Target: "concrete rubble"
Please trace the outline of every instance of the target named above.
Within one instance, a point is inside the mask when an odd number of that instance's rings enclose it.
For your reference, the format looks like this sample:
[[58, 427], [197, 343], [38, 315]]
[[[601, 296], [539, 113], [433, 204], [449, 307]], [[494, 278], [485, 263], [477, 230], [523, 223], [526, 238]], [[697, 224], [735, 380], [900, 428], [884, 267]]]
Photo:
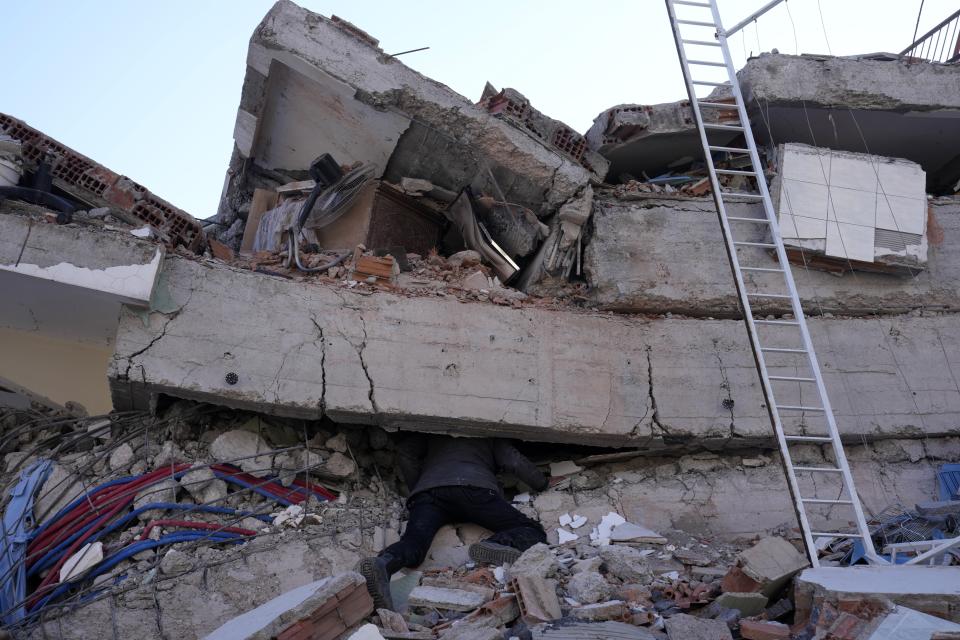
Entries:
[[[862, 547], [848, 537], [820, 536], [805, 550], [734, 287], [689, 102], [617, 106], [602, 112], [584, 135], [540, 111], [516, 89], [487, 86], [476, 103], [406, 66], [357, 25], [278, 0], [252, 34], [220, 207], [204, 222], [11, 116], [0, 114], [0, 297], [0, 388], [0, 481], [8, 514], [22, 503], [10, 490], [39, 471], [29, 534], [22, 545], [25, 593], [0, 615], [16, 638], [170, 637], [389, 640], [601, 639], [680, 640], [895, 640], [955, 632], [960, 622], [959, 551], [948, 549], [927, 566], [867, 566]], [[960, 466], [960, 323], [960, 179], [954, 143], [960, 133], [960, 66], [881, 56], [850, 58], [765, 53], [747, 61], [740, 79], [797, 286], [874, 543], [884, 557], [921, 553], [924, 540], [958, 535]], [[552, 481], [540, 494], [508, 474], [499, 477], [505, 497], [548, 535], [510, 564], [489, 567], [470, 560], [468, 548], [491, 533], [468, 522], [443, 525], [420, 567], [401, 570], [390, 584], [396, 611], [375, 609], [356, 564], [401, 538], [408, 518], [395, 443], [406, 432], [510, 438]], [[761, 217], [743, 158], [720, 150], [714, 158], [732, 217]], [[812, 443], [792, 449], [796, 465], [833, 466], [833, 451]], [[808, 509], [814, 530], [846, 528], [849, 520], [826, 503]], [[772, 297], [754, 307], [765, 320], [793, 321], [790, 303]], [[801, 480], [802, 495], [838, 496], [838, 479]], [[738, 131], [712, 130], [713, 145], [742, 147]], [[778, 393], [778, 403], [806, 404], [800, 385]], [[769, 355], [771, 374], [797, 375], [792, 364]], [[707, 117], [714, 124], [735, 123], [736, 112], [722, 109]], [[729, 94], [717, 90], [710, 101], [729, 105]], [[769, 242], [765, 225], [747, 240]]]

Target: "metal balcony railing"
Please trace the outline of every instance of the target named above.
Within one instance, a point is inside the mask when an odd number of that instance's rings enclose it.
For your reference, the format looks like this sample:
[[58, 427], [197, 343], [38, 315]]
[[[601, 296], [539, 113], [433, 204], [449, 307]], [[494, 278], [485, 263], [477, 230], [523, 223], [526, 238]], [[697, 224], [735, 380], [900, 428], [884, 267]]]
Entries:
[[960, 9], [917, 40], [899, 55], [927, 60], [931, 62], [947, 63], [960, 61]]

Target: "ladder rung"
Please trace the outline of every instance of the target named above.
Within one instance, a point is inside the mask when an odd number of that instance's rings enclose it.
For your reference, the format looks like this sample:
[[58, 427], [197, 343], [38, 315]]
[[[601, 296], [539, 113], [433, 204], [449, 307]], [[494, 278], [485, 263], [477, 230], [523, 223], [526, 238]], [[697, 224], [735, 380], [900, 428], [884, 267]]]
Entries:
[[[768, 268], [748, 267], [741, 267], [741, 271], [761, 272], [765, 272], [782, 273], [785, 271], [781, 269]], [[740, 220], [745, 220], [744, 218]]]
[[812, 532], [809, 534], [813, 537], [823, 537], [846, 538], [861, 538], [864, 537], [860, 534], [849, 533], [833, 532]]
[[[754, 324], [771, 325], [794, 326], [799, 326], [799, 322], [793, 321], [771, 320], [754, 320]], [[794, 378], [785, 378], [787, 377], [780, 378], [771, 376], [770, 379], [778, 379], [791, 380]]]
[[720, 108], [731, 109], [735, 110], [739, 108], [737, 104], [720, 103], [705, 102], [701, 101], [697, 101], [698, 106], [703, 106]]
[[734, 242], [733, 244], [737, 246], [748, 246], [770, 248], [776, 248], [775, 244], [766, 243], [748, 242]]
[[684, 44], [689, 44], [703, 46], [709, 46], [718, 47], [722, 46], [717, 42], [714, 42], [698, 40], [691, 40], [683, 39], [680, 41]]
[[726, 67], [725, 63], [718, 62], [688, 59], [687, 62], [690, 65], [713, 66], [718, 67]]
[[797, 405], [779, 405], [778, 410], [798, 411], [807, 412], [805, 411], [816, 412], [821, 412], [825, 411], [823, 407], [817, 407]]
[[722, 82], [706, 81], [701, 81], [691, 80], [691, 83], [695, 85], [713, 86], [718, 87], [726, 86], [730, 86], [729, 81]]
[[744, 132], [745, 130], [743, 126], [737, 125], [726, 125], [720, 124], [704, 123], [703, 126], [706, 129], [723, 130]]
[[765, 218], [755, 218], [733, 217], [729, 217], [728, 215], [727, 219], [728, 221], [743, 222], [748, 222], [760, 224], [769, 224], [769, 220]]
[[672, 0], [672, 4], [681, 5], [693, 6], [698, 7], [709, 8], [712, 6], [708, 3], [701, 2], [697, 2], [690, 0]]
[[789, 441], [814, 442], [832, 442], [832, 438], [828, 436], [799, 436], [785, 435], [785, 439]]
[[716, 24], [714, 22], [696, 21], [691, 20], [677, 19], [676, 22], [677, 24], [681, 24], [697, 26], [701, 26], [716, 27]]
[[829, 472], [842, 473], [842, 470], [838, 468], [818, 467], [810, 467], [796, 466], [792, 468], [796, 471], [813, 472]]
[[786, 294], [773, 294], [755, 293], [747, 292], [746, 295], [753, 297], [771, 298], [780, 299], [791, 299], [791, 296]]
[[768, 376], [768, 379], [778, 381], [805, 382], [811, 383], [816, 382], [816, 378], [800, 377], [778, 376]]
[[819, 499], [805, 498], [801, 498], [802, 503], [819, 504], [842, 504], [853, 505], [852, 501], [848, 500]]
[[715, 169], [715, 173], [725, 175], [735, 175], [754, 176], [754, 177], [758, 176], [758, 173], [754, 171], [749, 171], [726, 169]]
[[780, 347], [773, 348], [765, 347], [761, 347], [761, 351], [765, 352], [778, 353], [807, 353], [807, 351], [803, 349], [787, 348], [778, 348]]
[[738, 197], [756, 200], [763, 200], [763, 196], [759, 194], [741, 193], [737, 192], [721, 191], [719, 195], [723, 196]]
[[744, 148], [740, 148], [721, 146], [709, 146], [708, 148], [713, 151], [722, 151], [734, 153], [749, 153], [749, 149]]

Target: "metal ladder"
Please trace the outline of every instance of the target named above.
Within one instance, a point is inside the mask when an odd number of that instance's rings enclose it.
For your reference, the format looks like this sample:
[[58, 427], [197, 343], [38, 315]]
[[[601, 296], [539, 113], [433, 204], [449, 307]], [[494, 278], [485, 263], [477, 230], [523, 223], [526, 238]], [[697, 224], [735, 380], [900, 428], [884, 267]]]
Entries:
[[[782, 456], [788, 484], [812, 567], [819, 567], [816, 537], [860, 539], [868, 561], [887, 564], [876, 554], [834, 418], [779, 229], [727, 43], [728, 32], [723, 30], [716, 0], [665, 0], [690, 102], [701, 139], [721, 228], [769, 413]], [[808, 510], [828, 509], [832, 519], [834, 511], [852, 512], [856, 531], [812, 530]], [[800, 446], [831, 445], [835, 466], [804, 466], [795, 464], [793, 452]], [[745, 194], [721, 191], [720, 175], [746, 176], [755, 180], [760, 193]], [[794, 318], [769, 319], [757, 318], [753, 307], [764, 302], [789, 301]], [[726, 212], [732, 198], [763, 204], [764, 217], [731, 216]], [[696, 87], [729, 87], [735, 104], [698, 99]], [[744, 136], [746, 147], [723, 146], [710, 142], [709, 131]], [[703, 112], [719, 114], [721, 110], [737, 110], [739, 124], [704, 122]], [[744, 163], [737, 169], [716, 169], [713, 157], [714, 152], [726, 153]], [[841, 487], [830, 486], [833, 497], [818, 497], [817, 481], [825, 476], [840, 477]], [[737, 30], [779, 2], [772, 2], [730, 31]], [[757, 240], [758, 230], [767, 230], [771, 239]], [[683, 18], [677, 17], [677, 6], [685, 6]], [[688, 48], [695, 50], [694, 58], [688, 57]], [[775, 265], [770, 263], [769, 252], [773, 252]], [[699, 69], [696, 78], [691, 73], [691, 68]], [[841, 527], [849, 530], [850, 518]], [[805, 402], [804, 394], [817, 401]], [[726, 72], [724, 80], [717, 68]]]

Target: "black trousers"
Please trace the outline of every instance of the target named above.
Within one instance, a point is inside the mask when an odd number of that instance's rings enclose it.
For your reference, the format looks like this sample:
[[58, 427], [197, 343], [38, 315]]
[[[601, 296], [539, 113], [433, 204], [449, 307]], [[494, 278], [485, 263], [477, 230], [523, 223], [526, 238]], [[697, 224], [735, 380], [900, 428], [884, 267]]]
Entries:
[[389, 557], [388, 570], [391, 574], [403, 567], [416, 567], [422, 563], [437, 531], [447, 523], [474, 523], [495, 532], [488, 540], [512, 547], [523, 551], [537, 543], [546, 542], [546, 535], [540, 523], [524, 515], [493, 490], [467, 486], [448, 486], [430, 489], [416, 494], [408, 500], [409, 522], [400, 540], [382, 551], [379, 555]]

